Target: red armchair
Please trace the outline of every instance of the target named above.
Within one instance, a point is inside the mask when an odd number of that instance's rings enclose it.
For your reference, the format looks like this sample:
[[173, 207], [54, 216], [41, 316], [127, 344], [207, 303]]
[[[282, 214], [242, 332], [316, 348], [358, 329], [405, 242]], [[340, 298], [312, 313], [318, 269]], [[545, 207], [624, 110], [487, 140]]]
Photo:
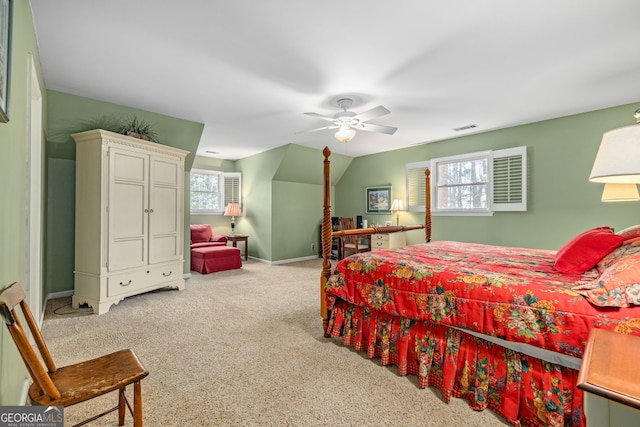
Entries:
[[193, 224], [190, 225], [191, 239], [191, 249], [204, 247], [219, 246], [227, 246], [227, 240], [226, 236], [218, 235], [214, 235], [210, 224]]

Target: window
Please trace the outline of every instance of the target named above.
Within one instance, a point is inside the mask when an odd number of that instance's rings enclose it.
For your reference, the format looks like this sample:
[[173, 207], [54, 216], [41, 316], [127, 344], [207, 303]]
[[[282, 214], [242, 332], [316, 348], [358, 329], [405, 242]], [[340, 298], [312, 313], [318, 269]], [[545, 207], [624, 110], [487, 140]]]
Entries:
[[490, 195], [489, 184], [489, 161], [490, 151], [468, 155], [436, 159], [432, 160], [432, 170], [434, 174], [432, 184], [432, 212], [454, 213], [459, 212], [489, 213], [489, 199]]
[[191, 171], [190, 184], [190, 189], [191, 197], [190, 208], [192, 214], [200, 214], [223, 213], [226, 205], [229, 203], [241, 203], [241, 173], [224, 173], [217, 171], [195, 169]]
[[408, 197], [407, 203], [409, 211], [425, 211], [425, 169], [429, 168], [431, 172], [431, 200], [433, 215], [490, 215], [496, 211], [526, 211], [526, 147], [522, 146], [509, 149], [471, 153], [462, 155], [434, 159], [427, 161], [406, 164], [407, 193]]

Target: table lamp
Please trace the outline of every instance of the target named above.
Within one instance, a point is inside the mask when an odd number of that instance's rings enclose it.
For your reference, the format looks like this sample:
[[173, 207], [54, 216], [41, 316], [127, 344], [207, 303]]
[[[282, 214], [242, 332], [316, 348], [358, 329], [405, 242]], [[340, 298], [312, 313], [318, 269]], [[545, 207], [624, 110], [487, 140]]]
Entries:
[[611, 130], [604, 133], [589, 179], [590, 181], [595, 182], [625, 184], [635, 184], [640, 183], [640, 108], [633, 113], [636, 120], [636, 124]]
[[626, 184], [610, 183], [606, 183], [605, 182], [601, 200], [605, 202], [633, 201], [640, 200], [640, 193], [639, 195], [637, 184]]
[[394, 199], [392, 204], [391, 209], [392, 212], [396, 212], [397, 220], [397, 224], [399, 227], [399, 211], [403, 210], [403, 204], [402, 200], [398, 199]]
[[238, 203], [229, 203], [226, 208], [224, 214], [224, 216], [231, 216], [231, 234], [235, 234], [235, 216], [240, 216], [242, 213], [240, 206]]

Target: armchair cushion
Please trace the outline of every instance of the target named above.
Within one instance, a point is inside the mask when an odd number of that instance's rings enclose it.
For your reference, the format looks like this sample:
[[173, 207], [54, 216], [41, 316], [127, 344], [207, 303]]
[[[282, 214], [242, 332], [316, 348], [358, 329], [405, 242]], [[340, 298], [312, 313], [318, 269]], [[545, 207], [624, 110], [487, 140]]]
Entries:
[[191, 232], [191, 248], [218, 246], [227, 246], [227, 237], [222, 235], [214, 235], [211, 226], [208, 224], [193, 224], [190, 226]]
[[209, 242], [213, 235], [213, 232], [209, 224], [190, 224], [191, 238], [191, 243]]

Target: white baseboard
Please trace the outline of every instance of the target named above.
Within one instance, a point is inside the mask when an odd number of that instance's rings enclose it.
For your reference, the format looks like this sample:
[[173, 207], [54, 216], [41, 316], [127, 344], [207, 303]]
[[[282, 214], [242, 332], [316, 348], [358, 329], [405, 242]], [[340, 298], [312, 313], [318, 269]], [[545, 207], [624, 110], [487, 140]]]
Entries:
[[46, 300], [47, 300], [66, 297], [71, 296], [73, 296], [74, 292], [74, 290], [67, 290], [69, 291], [65, 291], [55, 292], [47, 294]]
[[28, 378], [25, 378], [22, 389], [19, 402], [19, 405], [26, 405], [28, 401], [28, 390], [30, 386], [31, 382]]
[[272, 261], [263, 261], [275, 265], [282, 264], [286, 264], [296, 262], [309, 260], [318, 259], [318, 255], [310, 255], [310, 256], [295, 258], [282, 260]]

